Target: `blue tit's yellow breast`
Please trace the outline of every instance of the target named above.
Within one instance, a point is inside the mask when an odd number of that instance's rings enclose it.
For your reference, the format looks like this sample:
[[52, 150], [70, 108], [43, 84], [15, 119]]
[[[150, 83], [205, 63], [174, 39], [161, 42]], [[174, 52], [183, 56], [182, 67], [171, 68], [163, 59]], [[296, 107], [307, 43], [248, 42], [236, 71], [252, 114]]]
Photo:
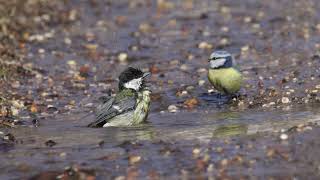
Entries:
[[222, 68], [218, 69], [210, 69], [208, 73], [208, 78], [212, 85], [218, 90], [227, 94], [232, 94], [237, 92], [240, 90], [242, 82], [242, 76], [240, 72], [233, 68]]

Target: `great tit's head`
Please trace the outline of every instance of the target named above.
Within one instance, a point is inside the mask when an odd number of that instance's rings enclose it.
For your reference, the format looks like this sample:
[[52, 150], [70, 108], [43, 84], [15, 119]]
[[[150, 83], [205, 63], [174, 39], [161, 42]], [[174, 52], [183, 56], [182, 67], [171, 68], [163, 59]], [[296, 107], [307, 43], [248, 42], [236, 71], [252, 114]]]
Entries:
[[225, 68], [232, 67], [233, 63], [233, 58], [231, 54], [226, 51], [214, 51], [210, 56], [208, 60], [209, 60], [210, 68], [214, 69]]
[[119, 79], [119, 89], [120, 91], [124, 89], [132, 89], [136, 91], [138, 91], [142, 88], [144, 87], [145, 83], [144, 84], [144, 79], [150, 74], [149, 72], [145, 73], [143, 72], [139, 69], [131, 67], [129, 67], [126, 69], [120, 74]]

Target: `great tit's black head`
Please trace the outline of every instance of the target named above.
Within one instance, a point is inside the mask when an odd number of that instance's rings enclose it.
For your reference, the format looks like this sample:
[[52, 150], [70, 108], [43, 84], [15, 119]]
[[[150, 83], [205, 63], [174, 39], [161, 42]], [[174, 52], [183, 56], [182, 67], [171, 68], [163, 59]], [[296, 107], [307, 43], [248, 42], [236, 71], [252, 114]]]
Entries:
[[214, 51], [210, 56], [209, 60], [208, 58], [210, 64], [210, 68], [215, 69], [221, 68], [225, 68], [232, 67], [233, 63], [233, 58], [231, 54], [226, 51]]
[[143, 72], [139, 69], [131, 67], [129, 67], [126, 69], [120, 74], [119, 79], [119, 89], [120, 91], [124, 89], [132, 89], [136, 91], [139, 91], [144, 85], [144, 78], [148, 76], [151, 73], [145, 73]]

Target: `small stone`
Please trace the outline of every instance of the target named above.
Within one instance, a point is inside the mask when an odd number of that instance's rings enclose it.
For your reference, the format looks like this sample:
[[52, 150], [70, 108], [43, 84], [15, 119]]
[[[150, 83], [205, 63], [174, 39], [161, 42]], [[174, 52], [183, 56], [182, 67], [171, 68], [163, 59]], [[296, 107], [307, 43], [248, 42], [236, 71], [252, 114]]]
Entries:
[[30, 108], [30, 110], [33, 114], [34, 113], [38, 112], [38, 108], [36, 104], [34, 103], [33, 102]]
[[126, 180], [126, 177], [124, 176], [119, 176], [114, 178], [116, 179], [114, 180]]
[[146, 23], [143, 23], [139, 25], [139, 30], [144, 33], [148, 33], [152, 31], [152, 26], [150, 24]]
[[64, 157], [68, 154], [65, 152], [63, 152], [59, 154], [60, 157]]
[[219, 43], [219, 44], [224, 46], [229, 44], [230, 42], [228, 38], [222, 38]]
[[199, 86], [203, 86], [205, 84], [205, 80], [199, 80], [198, 83]]
[[71, 39], [66, 37], [65, 39], [64, 37], [64, 43], [68, 45], [72, 44], [72, 40]]
[[288, 97], [282, 97], [281, 101], [283, 104], [287, 104], [291, 102], [290, 101]]
[[320, 23], [316, 25], [317, 30], [320, 31]]
[[198, 155], [200, 153], [200, 149], [198, 148], [194, 148], [196, 149], [193, 149], [192, 153], [195, 155]]
[[170, 65], [178, 65], [179, 64], [179, 60], [172, 60], [171, 62], [170, 60]]
[[212, 45], [208, 43], [203, 41], [204, 42], [199, 43], [198, 46], [199, 49], [212, 49], [213, 46]]
[[229, 32], [229, 28], [225, 26], [223, 26], [222, 28], [221, 26], [221, 31], [224, 32]]
[[190, 54], [187, 56], [188, 61], [189, 60], [190, 60], [194, 59], [194, 55]]
[[241, 48], [241, 52], [245, 52], [249, 50], [249, 46], [247, 45], [242, 47]]
[[186, 64], [182, 64], [180, 67], [181, 70], [183, 71], [187, 71], [189, 68], [190, 67]]
[[195, 89], [195, 87], [193, 86], [187, 86], [186, 89], [187, 91], [191, 91]]
[[268, 149], [266, 153], [266, 154], [268, 158], [272, 158], [275, 154], [275, 150], [273, 149]]
[[156, 74], [160, 72], [158, 71], [160, 71], [158, 67], [154, 65], [152, 65], [149, 70], [152, 74]]
[[139, 162], [141, 160], [141, 156], [137, 156], [133, 155], [131, 156], [129, 156], [129, 160], [130, 164], [134, 164]]
[[45, 50], [41, 48], [42, 49], [38, 49], [38, 53], [41, 54], [45, 53]]
[[19, 114], [19, 110], [15, 107], [11, 107], [10, 109], [13, 116], [17, 116]]
[[280, 135], [280, 139], [283, 140], [287, 140], [288, 139], [288, 135], [283, 133], [283, 134]]
[[98, 47], [98, 44], [87, 44], [86, 43], [85, 48], [91, 51], [96, 51]]
[[191, 109], [192, 108], [193, 108], [199, 104], [199, 101], [195, 98], [189, 98], [191, 99], [187, 99], [184, 103], [184, 104], [186, 107]]
[[128, 57], [127, 53], [120, 53], [118, 56], [118, 60], [123, 63], [124, 62], [126, 62]]
[[188, 91], [184, 90], [181, 92], [181, 96], [187, 95], [188, 93]]
[[206, 73], [207, 71], [207, 69], [203, 68], [199, 68], [197, 71], [197, 73]]
[[168, 111], [172, 113], [174, 113], [178, 111], [178, 107], [174, 105], [170, 105], [169, 107], [168, 105]]
[[66, 63], [70, 66], [75, 66], [77, 64], [75, 60], [70, 60]]
[[55, 146], [57, 143], [52, 140], [49, 140], [45, 142], [45, 145], [51, 147]]
[[247, 15], [244, 19], [245, 24], [246, 23], [250, 23], [252, 20], [252, 18], [248, 16]]
[[228, 164], [228, 159], [224, 159], [220, 161], [220, 164], [223, 166], [227, 166]]
[[23, 102], [15, 100], [12, 100], [11, 102], [13, 106], [20, 109], [24, 107], [24, 106]]

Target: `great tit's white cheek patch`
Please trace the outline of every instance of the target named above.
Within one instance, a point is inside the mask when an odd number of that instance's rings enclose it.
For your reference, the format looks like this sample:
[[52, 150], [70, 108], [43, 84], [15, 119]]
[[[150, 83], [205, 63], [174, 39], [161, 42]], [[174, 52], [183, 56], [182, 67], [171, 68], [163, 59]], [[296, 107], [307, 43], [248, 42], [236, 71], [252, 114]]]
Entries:
[[212, 68], [216, 68], [221, 67], [225, 64], [226, 60], [225, 58], [221, 58], [223, 59], [211, 60], [210, 63], [210, 67]]
[[137, 91], [141, 88], [142, 83], [143, 79], [141, 78], [136, 78], [138, 79], [134, 79], [124, 84], [124, 87], [129, 89], [133, 89]]

